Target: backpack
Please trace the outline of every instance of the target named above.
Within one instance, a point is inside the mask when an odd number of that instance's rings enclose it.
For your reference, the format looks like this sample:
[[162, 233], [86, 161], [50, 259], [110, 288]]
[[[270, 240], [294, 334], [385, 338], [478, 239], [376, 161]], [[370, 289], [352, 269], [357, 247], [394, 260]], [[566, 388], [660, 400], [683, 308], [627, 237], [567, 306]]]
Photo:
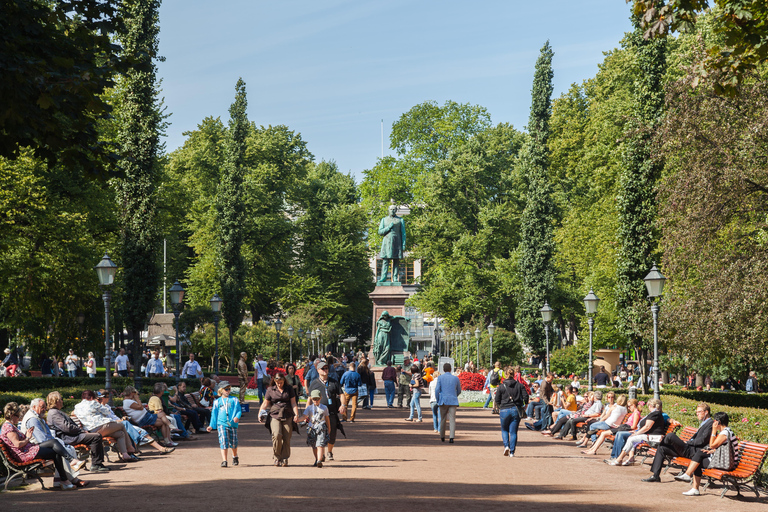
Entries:
[[491, 386], [498, 386], [500, 383], [500, 376], [498, 371], [494, 370], [493, 370], [490, 377], [489, 382]]

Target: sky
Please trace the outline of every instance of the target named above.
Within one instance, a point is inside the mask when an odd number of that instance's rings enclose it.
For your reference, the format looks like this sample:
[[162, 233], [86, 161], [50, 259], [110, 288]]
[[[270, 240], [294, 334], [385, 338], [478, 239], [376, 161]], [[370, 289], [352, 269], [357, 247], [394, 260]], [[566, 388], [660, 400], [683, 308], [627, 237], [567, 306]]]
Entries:
[[157, 63], [166, 112], [171, 114], [165, 142], [168, 153], [184, 144], [186, 131], [194, 130], [206, 116], [219, 117], [226, 125], [238, 77], [246, 82], [249, 120], [259, 125], [285, 125], [300, 134], [317, 161], [335, 161], [342, 172], [352, 174], [360, 183], [364, 170], [372, 168], [382, 155], [382, 119], [384, 130], [384, 155], [394, 155], [388, 140], [392, 123], [414, 106], [427, 101], [469, 103], [487, 108], [494, 124], [505, 122], [524, 130], [528, 117], [534, 68], [540, 49], [548, 39], [553, 48], [554, 98], [596, 73], [605, 53], [617, 47], [624, 33], [631, 30], [630, 7], [624, 0], [538, 1], [498, 0], [453, 1], [411, 0], [230, 0], [219, 2], [196, 0], [164, 0], [160, 10], [160, 54], [167, 60]]

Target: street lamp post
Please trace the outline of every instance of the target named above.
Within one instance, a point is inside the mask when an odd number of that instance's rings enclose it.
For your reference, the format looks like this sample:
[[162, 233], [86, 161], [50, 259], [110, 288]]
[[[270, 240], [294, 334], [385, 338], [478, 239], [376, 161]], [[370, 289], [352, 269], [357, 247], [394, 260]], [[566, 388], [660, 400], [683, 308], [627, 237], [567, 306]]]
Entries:
[[321, 330], [317, 327], [316, 332], [317, 348], [316, 355], [321, 356], [322, 346], [321, 342], [322, 338], [322, 334]]
[[303, 359], [303, 342], [304, 330], [300, 328], [297, 333], [298, 337], [299, 351], [300, 349], [299, 360], [302, 361]]
[[659, 297], [663, 294], [663, 290], [666, 279], [664, 275], [659, 272], [654, 262], [650, 271], [644, 279], [647, 288], [649, 299], [652, 303], [651, 308], [653, 316], [654, 332], [654, 350], [653, 373], [654, 399], [660, 399], [659, 386], [659, 370], [658, 347], [658, 320], [659, 306], [655, 298]]
[[294, 332], [294, 328], [290, 325], [287, 330], [289, 337], [290, 360], [291, 363], [293, 363], [293, 348], [292, 344]]
[[471, 333], [469, 329], [467, 329], [464, 334], [465, 334], [465, 356], [467, 364], [470, 360], [469, 349], [469, 345], [471, 338]]
[[311, 355], [315, 353], [315, 341], [316, 335], [314, 330], [310, 330], [309, 333], [309, 345], [308, 347], [309, 355]]
[[476, 368], [478, 371], [480, 367], [479, 362], [479, 343], [481, 332], [479, 325], [474, 332], [476, 341]]
[[493, 367], [493, 335], [495, 331], [496, 327], [493, 323], [494, 322], [491, 322], [488, 327], [490, 347], [490, 350], [489, 367]]
[[214, 371], [218, 376], [219, 370], [219, 352], [218, 333], [220, 317], [220, 312], [223, 301], [217, 294], [215, 294], [210, 301], [211, 308], [214, 314], [215, 336], [215, 343], [214, 366]]
[[540, 310], [541, 315], [544, 323], [545, 328], [546, 342], [546, 372], [549, 373], [550, 371], [550, 362], [549, 339], [549, 323], [552, 319], [553, 314], [554, 310], [549, 306], [547, 301], [545, 301], [545, 305]]
[[106, 368], [105, 387], [109, 400], [110, 407], [112, 404], [111, 381], [110, 360], [111, 352], [109, 338], [109, 308], [111, 297], [111, 289], [109, 288], [114, 282], [114, 278], [117, 270], [117, 266], [111, 259], [106, 253], [95, 269], [97, 271], [98, 279], [103, 291], [102, 298], [104, 303], [105, 313], [105, 364]]
[[589, 331], [590, 331], [589, 338], [589, 350], [588, 373], [589, 382], [588, 387], [589, 391], [593, 391], [592, 373], [593, 375], [593, 355], [592, 357], [593, 343], [594, 319], [600, 299], [596, 296], [591, 288], [589, 293], [585, 296], [584, 301], [586, 312], [588, 317]]
[[282, 326], [282, 322], [279, 318], [274, 321], [274, 326], [276, 331], [277, 341], [276, 363], [278, 363], [279, 365], [280, 357], [280, 331]]
[[185, 290], [177, 279], [169, 290], [175, 321], [176, 361], [175, 378], [177, 386], [180, 379], [180, 354], [179, 325], [179, 318], [183, 304], [183, 301]]

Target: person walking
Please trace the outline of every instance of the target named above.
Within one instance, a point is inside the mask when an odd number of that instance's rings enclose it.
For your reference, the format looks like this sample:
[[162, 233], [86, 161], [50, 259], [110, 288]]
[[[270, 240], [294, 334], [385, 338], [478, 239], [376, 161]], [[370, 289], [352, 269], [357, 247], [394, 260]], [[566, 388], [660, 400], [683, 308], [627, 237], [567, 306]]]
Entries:
[[315, 389], [311, 393], [301, 421], [307, 422], [307, 444], [311, 447], [315, 460], [314, 467], [323, 468], [324, 452], [328, 444], [328, 435], [330, 428], [330, 423], [329, 412], [326, 406], [321, 404], [321, 390]]
[[500, 422], [502, 437], [504, 447], [503, 456], [514, 457], [516, 448], [518, 430], [521, 419], [521, 413], [524, 409], [528, 400], [528, 395], [524, 386], [515, 379], [513, 368], [508, 366], [505, 372], [507, 378], [502, 382], [495, 391], [494, 402], [494, 409], [498, 409], [500, 418]]
[[461, 383], [458, 377], [454, 376], [451, 372], [451, 363], [445, 363], [443, 367], [443, 373], [438, 377], [435, 391], [435, 395], [439, 407], [440, 419], [440, 433], [441, 441], [445, 442], [445, 434], [446, 420], [448, 420], [450, 425], [450, 434], [449, 443], [453, 444], [455, 436], [456, 412], [459, 405], [458, 397], [461, 392]]
[[76, 377], [78, 368], [80, 363], [79, 357], [75, 354], [73, 349], [69, 349], [69, 353], [65, 360], [66, 369], [69, 377]]
[[239, 360], [237, 364], [238, 379], [239, 389], [239, 402], [241, 405], [245, 403], [245, 396], [247, 388], [248, 380], [248, 375], [247, 352], [241, 352]]
[[321, 404], [328, 408], [330, 424], [329, 434], [326, 458], [331, 461], [334, 459], [333, 454], [333, 449], [336, 442], [337, 432], [340, 431], [346, 436], [342, 427], [339, 415], [346, 413], [346, 403], [340, 383], [336, 380], [329, 378], [329, 365], [324, 361], [320, 361], [317, 366], [318, 377], [308, 383], [307, 392], [310, 393], [316, 390], [320, 391], [321, 395]]
[[263, 360], [263, 355], [259, 354], [255, 362], [254, 367], [256, 377], [259, 401], [262, 405], [265, 393], [264, 380], [267, 370], [267, 362]]
[[[484, 405], [484, 409], [488, 408], [490, 403], [495, 401], [495, 394], [498, 387], [505, 379], [505, 373], [501, 368], [500, 362], [496, 361], [494, 364], [494, 368], [488, 373], [487, 380], [488, 397]], [[498, 413], [497, 407], [494, 407], [493, 412]]]
[[281, 373], [276, 373], [273, 380], [273, 384], [266, 391], [259, 413], [259, 420], [266, 422], [267, 429], [271, 432], [274, 460], [274, 466], [287, 466], [291, 451], [291, 439], [294, 428], [298, 431], [296, 424], [298, 413], [297, 401], [295, 393], [292, 387], [286, 385], [285, 376]]
[[411, 364], [407, 358], [403, 361], [403, 365], [396, 368], [399, 373], [398, 380], [398, 407], [402, 409], [404, 395], [406, 395], [406, 403], [410, 403], [411, 399], [410, 381], [411, 379]]
[[[357, 407], [358, 390], [362, 383], [360, 375], [356, 370], [354, 363], [349, 363], [348, 370], [342, 377], [340, 383], [344, 391], [345, 401], [346, 404], [351, 404], [351, 412], [349, 416], [349, 421], [354, 423]], [[343, 414], [343, 420], [347, 419], [346, 410]]]
[[222, 382], [219, 386], [218, 391], [219, 397], [213, 402], [211, 422], [206, 431], [210, 433], [213, 429], [217, 430], [222, 459], [221, 467], [226, 469], [227, 465], [228, 448], [232, 450], [233, 460], [233, 466], [239, 465], [238, 449], [238, 439], [237, 432], [242, 412], [240, 401], [230, 396], [231, 386], [228, 382]]
[[[417, 364], [412, 365], [410, 387], [412, 395], [412, 398], [409, 405], [410, 411], [410, 416], [404, 420], [407, 421], [415, 421], [422, 422], [422, 413], [420, 403], [420, 397], [422, 393], [422, 388], [424, 387], [424, 383], [420, 368]], [[414, 407], [417, 413], [417, 418], [414, 418]]]
[[387, 364], [382, 373], [382, 377], [385, 387], [385, 394], [387, 406], [389, 408], [394, 408], [393, 404], [396, 390], [397, 370], [392, 365], [391, 359]]
[[184, 365], [182, 369], [181, 376], [182, 379], [188, 379], [199, 378], [203, 377], [203, 372], [201, 367], [199, 363], [195, 361], [195, 357], [194, 353], [189, 353], [189, 359]]

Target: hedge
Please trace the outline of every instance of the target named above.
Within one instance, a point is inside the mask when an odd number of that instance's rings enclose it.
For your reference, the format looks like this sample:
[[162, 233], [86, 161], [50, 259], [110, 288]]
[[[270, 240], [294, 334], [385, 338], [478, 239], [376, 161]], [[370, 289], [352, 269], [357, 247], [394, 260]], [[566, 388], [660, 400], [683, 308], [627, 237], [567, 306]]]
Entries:
[[[60, 388], [76, 387], [82, 389], [100, 389], [105, 387], [105, 378], [73, 377], [19, 377], [17, 378], [0, 378], [0, 393], [9, 393], [25, 391], [34, 391], [42, 389], [50, 390]], [[111, 382], [112, 389], [121, 392], [126, 386], [135, 384], [132, 377], [112, 377]], [[176, 384], [175, 378], [148, 378], [142, 377], [142, 389], [147, 387], [151, 388], [156, 382], [164, 382], [170, 387]], [[199, 379], [183, 379], [190, 389], [198, 390]]]

